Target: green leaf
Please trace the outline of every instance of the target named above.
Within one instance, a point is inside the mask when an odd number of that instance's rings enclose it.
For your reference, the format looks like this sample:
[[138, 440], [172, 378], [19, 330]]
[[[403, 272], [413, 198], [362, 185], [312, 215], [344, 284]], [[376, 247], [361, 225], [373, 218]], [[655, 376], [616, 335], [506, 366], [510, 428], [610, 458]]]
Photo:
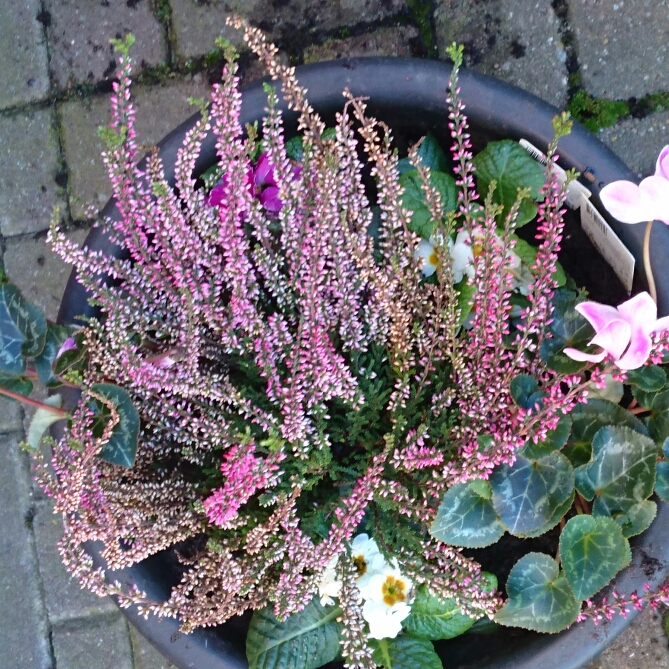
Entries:
[[[655, 502], [651, 500], [644, 500], [631, 506], [624, 512], [617, 512], [611, 513], [611, 517], [621, 528], [623, 534], [627, 539], [640, 534], [650, 526], [656, 515], [657, 511], [657, 506]], [[593, 506], [593, 514], [597, 515], [596, 513], [597, 509]]]
[[407, 634], [401, 634], [396, 637], [377, 640], [370, 640], [374, 650], [372, 659], [377, 666], [381, 666], [387, 669], [429, 669], [442, 669], [442, 663], [433, 646], [429, 640], [419, 639]]
[[655, 491], [662, 500], [669, 503], [669, 461], [661, 461], [656, 464], [656, 474]]
[[70, 335], [69, 328], [49, 322], [48, 321], [44, 349], [35, 359], [35, 368], [41, 382], [48, 387], [55, 387], [61, 385], [52, 370], [52, 365], [62, 345]]
[[510, 383], [510, 390], [512, 397], [518, 406], [527, 410], [535, 410], [543, 405], [543, 400], [544, 394], [539, 388], [537, 381], [533, 376], [522, 374], [513, 378]]
[[[0, 372], [0, 388], [2, 388], [21, 395], [28, 397], [31, 393], [33, 389], [33, 382], [20, 376], [12, 376], [6, 375]], [[2, 398], [11, 401], [18, 401], [3, 394]]]
[[[139, 415], [127, 390], [111, 384], [96, 384], [92, 386], [92, 390], [113, 402], [119, 414], [119, 420], [113, 429], [111, 437], [99, 453], [100, 458], [111, 463], [127, 467], [132, 467], [134, 463], [136, 454], [139, 429]], [[104, 418], [109, 417], [109, 409], [98, 400], [94, 400], [94, 404]]]
[[565, 575], [577, 600], [587, 600], [609, 583], [624, 565], [629, 545], [617, 523], [610, 518], [581, 515], [572, 518], [567, 522], [560, 536], [559, 545], [560, 556]]
[[519, 453], [522, 457], [532, 460], [541, 458], [556, 450], [560, 450], [566, 443], [569, 437], [571, 430], [571, 421], [570, 416], [561, 416], [555, 429], [549, 431], [545, 440], [535, 443], [531, 440], [527, 441]]
[[466, 483], [456, 484], [447, 491], [430, 531], [435, 538], [451, 545], [469, 548], [481, 548], [495, 543], [504, 533], [504, 528], [495, 511], [490, 500], [492, 494], [488, 481], [472, 481]]
[[476, 291], [476, 289], [474, 285], [469, 284], [466, 277], [453, 286], [457, 293], [457, 307], [460, 311], [460, 316], [457, 323], [458, 327], [464, 323], [469, 315], [473, 306], [472, 299]]
[[[535, 262], [538, 249], [516, 235], [513, 234], [509, 237], [515, 240], [514, 253], [520, 258], [522, 263], [530, 269]], [[559, 262], [556, 265], [554, 273], [554, 278], [560, 288], [566, 284], [566, 276], [562, 267]]]
[[622, 407], [607, 400], [597, 399], [591, 399], [585, 404], [578, 404], [570, 414], [572, 421], [572, 431], [568, 442], [563, 451], [575, 467], [587, 464], [590, 460], [592, 452], [591, 445], [595, 434], [603, 427], [610, 425], [618, 425], [627, 427], [647, 437], [648, 431], [641, 421]]
[[[35, 450], [39, 449], [39, 444], [44, 434], [53, 423], [64, 419], [63, 415], [59, 413], [55, 413], [45, 408], [38, 408], [33, 417], [30, 424], [26, 441], [30, 449]], [[60, 408], [62, 403], [62, 398], [58, 393], [45, 399], [43, 403], [50, 406]]]
[[293, 669], [297, 667], [308, 669], [315, 669], [337, 658], [340, 653], [339, 639], [342, 625], [335, 620], [342, 615], [342, 610], [336, 607], [322, 607], [315, 596], [303, 610], [292, 615], [282, 623], [274, 615], [272, 606], [268, 606], [253, 613], [246, 641], [246, 651], [249, 669]]
[[637, 369], [628, 371], [626, 382], [631, 385], [639, 387], [642, 391], [649, 392], [658, 392], [664, 387], [667, 381], [667, 377], [664, 369], [656, 365], [646, 365]]
[[[433, 220], [425, 201], [421, 180], [417, 171], [404, 173], [399, 180], [404, 190], [402, 197], [402, 203], [405, 208], [412, 211], [412, 215], [409, 225], [410, 230], [418, 234], [421, 238], [428, 240], [434, 231], [435, 226], [438, 222]], [[455, 209], [457, 202], [457, 191], [453, 177], [447, 174], [433, 170], [430, 174], [430, 185], [440, 193], [443, 211], [451, 211]]]
[[303, 148], [302, 137], [298, 135], [292, 138], [285, 143], [285, 148], [286, 154], [288, 158], [298, 162], [302, 162], [303, 158]]
[[462, 614], [460, 606], [452, 599], [442, 600], [430, 594], [425, 585], [421, 585], [417, 591], [414, 601], [411, 607], [411, 613], [402, 623], [404, 628], [415, 637], [431, 640], [450, 639], [462, 634], [470, 628], [476, 620], [472, 617]]
[[563, 347], [570, 347], [581, 348], [594, 337], [595, 333], [591, 325], [575, 308], [577, 302], [575, 294], [567, 290], [558, 290], [553, 299], [553, 310], [551, 314], [552, 321], [550, 325], [550, 331], [555, 339], [559, 340]]
[[44, 346], [46, 331], [46, 320], [42, 312], [36, 307], [24, 299], [17, 288], [11, 284], [5, 283], [0, 286], [0, 371], [4, 372], [9, 375], [20, 375], [25, 369], [25, 358], [38, 356]]
[[545, 339], [542, 343], [539, 351], [541, 360], [545, 363], [548, 368], [560, 374], [575, 374], [583, 370], [587, 366], [588, 362], [574, 360], [566, 355], [562, 352], [566, 345], [562, 340], [556, 339]]
[[426, 167], [439, 172], [450, 173], [450, 161], [448, 156], [443, 149], [434, 135], [428, 133], [424, 138], [419, 148], [417, 153], [420, 159], [421, 166]]
[[568, 459], [558, 451], [554, 451], [548, 455], [538, 460], [529, 460], [519, 456], [512, 466], [502, 465], [495, 468], [490, 478], [490, 483], [493, 493], [492, 504], [499, 517], [511, 534], [522, 537], [543, 527], [552, 520], [556, 511], [562, 507], [572, 494], [574, 487], [574, 471]]
[[495, 621], [503, 625], [519, 627], [539, 632], [554, 633], [564, 629], [575, 621], [580, 609], [579, 603], [575, 598], [564, 574], [559, 572], [558, 563], [548, 555], [533, 552], [526, 555], [515, 564], [510, 573], [507, 582], [508, 602], [495, 614]]
[[517, 535], [523, 538], [535, 538], [544, 534], [556, 526], [569, 510], [573, 504], [575, 496], [575, 490], [572, 490], [570, 496], [566, 499], [564, 503], [557, 507], [550, 519], [542, 526], [533, 531], [524, 533], [521, 535]]
[[53, 372], [55, 376], [61, 376], [69, 369], [84, 359], [85, 351], [83, 333], [79, 331], [73, 338], [76, 347], [63, 352], [52, 364]]
[[[544, 181], [544, 170], [517, 142], [510, 140], [489, 142], [485, 149], [475, 157], [473, 161], [476, 168], [475, 176], [479, 192], [482, 198], [486, 197], [491, 181], [496, 180], [496, 186], [493, 196], [493, 201], [498, 204], [502, 204], [504, 209], [501, 217], [505, 217], [516, 200], [518, 189], [529, 187], [531, 191], [531, 199], [538, 200]], [[520, 206], [517, 222], [518, 228], [536, 217], [537, 207], [534, 202], [526, 200]]]
[[649, 435], [659, 443], [669, 438], [669, 390], [665, 390], [657, 393], [652, 393], [646, 392], [637, 387], [633, 387], [632, 392], [639, 405], [649, 410], [650, 413], [644, 419]]
[[647, 499], [652, 494], [655, 481], [655, 466], [657, 447], [651, 439], [627, 427], [615, 426], [607, 426], [601, 428], [596, 434], [592, 442], [593, 457], [591, 462], [576, 469], [576, 488], [586, 499], [591, 500], [596, 496], [592, 515], [608, 515], [612, 516], [616, 513], [627, 513], [632, 506]]

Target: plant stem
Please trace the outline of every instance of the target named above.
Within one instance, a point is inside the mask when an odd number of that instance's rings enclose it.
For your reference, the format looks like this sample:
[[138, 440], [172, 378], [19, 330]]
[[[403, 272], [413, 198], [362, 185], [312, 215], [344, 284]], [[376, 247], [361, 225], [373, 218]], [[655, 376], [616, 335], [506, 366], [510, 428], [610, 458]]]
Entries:
[[54, 406], [48, 405], [38, 401], [14, 392], [0, 387], [0, 394], [25, 403], [34, 407], [43, 409], [62, 416], [64, 418], [69, 417], [69, 412], [63, 409]]
[[654, 302], [657, 303], [657, 299], [656, 288], [653, 274], [650, 259], [650, 235], [653, 223], [651, 219], [646, 224], [643, 246], [643, 255], [644, 267], [649, 290], [650, 295]]

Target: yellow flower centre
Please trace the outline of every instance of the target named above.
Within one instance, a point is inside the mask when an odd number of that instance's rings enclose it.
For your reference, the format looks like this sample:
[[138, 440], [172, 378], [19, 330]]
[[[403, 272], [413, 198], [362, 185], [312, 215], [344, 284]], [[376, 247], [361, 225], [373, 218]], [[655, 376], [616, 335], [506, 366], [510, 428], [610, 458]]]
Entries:
[[365, 559], [363, 555], [359, 553], [359, 555], [354, 556], [353, 561], [355, 568], [357, 572], [357, 578], [363, 576], [367, 571], [367, 564]]
[[429, 264], [435, 266], [438, 264], [438, 257], [435, 251], [434, 251], [428, 256], [428, 260], [427, 258]]
[[483, 251], [483, 243], [480, 241], [476, 241], [471, 245], [473, 257], [477, 258], [480, 256]]
[[407, 587], [405, 582], [390, 575], [388, 575], [382, 587], [383, 599], [384, 603], [390, 607], [391, 607], [398, 602], [406, 601], [406, 591]]

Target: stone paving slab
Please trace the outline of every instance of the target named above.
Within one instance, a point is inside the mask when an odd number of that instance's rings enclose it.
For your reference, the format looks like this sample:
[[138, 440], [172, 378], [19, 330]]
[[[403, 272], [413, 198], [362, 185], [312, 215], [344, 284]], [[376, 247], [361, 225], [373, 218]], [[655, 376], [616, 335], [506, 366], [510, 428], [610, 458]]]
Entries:
[[170, 662], [160, 653], [131, 625], [129, 627], [134, 663], [134, 669], [176, 669], [175, 665]]
[[641, 177], [647, 176], [655, 171], [656, 160], [662, 148], [669, 143], [669, 112], [664, 112], [651, 115], [642, 119], [627, 119], [601, 131], [598, 137], [626, 162], [629, 167]]
[[526, 90], [561, 108], [567, 103], [567, 82], [566, 54], [559, 32], [560, 23], [553, 9], [551, 0], [496, 0], [492, 2], [472, 2], [468, 0], [440, 0], [434, 13], [434, 20], [440, 58], [448, 58], [445, 49], [455, 41], [465, 45], [466, 65], [486, 74], [492, 75]]
[[304, 50], [304, 60], [305, 64], [342, 58], [373, 56], [411, 57], [412, 53], [412, 42], [418, 38], [418, 30], [413, 26], [397, 26], [399, 27], [383, 28], [357, 36], [338, 40], [326, 40], [322, 45], [311, 45]]
[[54, 128], [55, 118], [53, 108], [35, 110], [22, 114], [0, 116], [0, 185], [0, 233], [5, 237], [48, 229], [54, 206], [58, 203], [64, 210], [65, 204], [61, 187], [65, 184], [59, 161], [59, 150], [57, 136]]
[[3, 669], [50, 669], [51, 661], [46, 614], [42, 603], [33, 536], [30, 526], [33, 512], [30, 491], [30, 478], [25, 455], [19, 448], [20, 434], [0, 436], [0, 506], [2, 510], [0, 554], [0, 653]]
[[77, 624], [67, 623], [55, 626], [52, 632], [52, 637], [57, 669], [133, 669], [132, 651], [129, 639], [127, 624], [121, 613], [117, 611], [110, 616], [99, 617], [79, 622]]
[[[7, 240], [4, 257], [5, 269], [9, 278], [21, 291], [24, 296], [43, 310], [47, 318], [53, 321], [56, 320], [63, 293], [71, 272], [71, 266], [66, 264], [55, 254], [46, 240], [46, 235], [26, 236], [14, 237]], [[68, 238], [79, 245], [83, 244], [89, 229], [76, 229], [65, 234]]]
[[226, 18], [234, 14], [242, 16], [252, 24], [262, 28], [271, 39], [294, 43], [298, 51], [304, 44], [295, 43], [296, 38], [308, 31], [326, 31], [394, 16], [408, 9], [405, 0], [229, 0], [225, 2], [203, 2], [195, 0], [171, 0], [172, 18], [178, 56], [184, 60], [201, 56], [212, 50], [217, 36], [222, 35], [238, 46], [244, 44], [240, 33], [226, 26]]
[[65, 88], [76, 83], [93, 83], [112, 78], [116, 67], [115, 53], [108, 39], [123, 37], [130, 32], [137, 38], [131, 54], [143, 68], [166, 63], [168, 53], [164, 28], [152, 14], [149, 0], [45, 0], [47, 32], [50, 48], [51, 64], [55, 85]]
[[79, 583], [69, 575], [63, 564], [56, 545], [63, 535], [62, 516], [53, 513], [53, 503], [50, 499], [37, 503], [33, 524], [37, 556], [44, 594], [44, 599], [50, 623], [54, 625], [69, 620], [88, 617], [98, 614], [114, 614], [119, 610], [112, 599], [99, 597], [80, 587]]
[[43, 35], [43, 26], [38, 19], [41, 9], [40, 0], [24, 0], [13, 2], [7, 0], [2, 3], [0, 27], [0, 52], [3, 56], [2, 76], [0, 78], [0, 109], [35, 101], [44, 97], [49, 88], [48, 62], [46, 45]]
[[[70, 184], [70, 199], [72, 214], [75, 219], [84, 219], [86, 207], [89, 203], [101, 208], [111, 196], [111, 188], [101, 156], [103, 144], [97, 133], [98, 127], [110, 124], [110, 95], [98, 95], [85, 100], [74, 99], [63, 103], [60, 110], [63, 126], [63, 142], [65, 158], [69, 168]], [[140, 145], [156, 143], [177, 126], [196, 112], [196, 108], [188, 103], [188, 97], [208, 97], [211, 89], [201, 75], [169, 79], [161, 85], [152, 87], [138, 86], [132, 90], [136, 107], [136, 128]]]
[[586, 89], [591, 95], [611, 99], [621, 99], [633, 96], [640, 97], [655, 91], [669, 89], [669, 0], [570, 0], [571, 21], [575, 37], [582, 78]]

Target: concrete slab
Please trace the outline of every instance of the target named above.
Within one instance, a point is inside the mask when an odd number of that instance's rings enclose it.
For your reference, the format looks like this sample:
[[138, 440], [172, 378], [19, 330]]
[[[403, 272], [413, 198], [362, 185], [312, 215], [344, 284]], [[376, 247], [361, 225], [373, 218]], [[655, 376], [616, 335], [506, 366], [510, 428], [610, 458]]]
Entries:
[[53, 109], [47, 108], [13, 115], [0, 117], [0, 145], [3, 149], [0, 153], [0, 233], [5, 237], [48, 229], [55, 205], [64, 206], [62, 187], [66, 182], [60, 168], [58, 143], [54, 126], [55, 120]]
[[172, 0], [172, 20], [177, 42], [177, 55], [183, 59], [195, 58], [213, 50], [216, 37], [222, 34], [238, 46], [243, 44], [240, 34], [225, 25], [226, 18], [236, 13], [265, 31], [271, 39], [295, 45], [298, 50], [305, 44], [294, 42], [306, 32], [331, 30], [345, 26], [374, 21], [395, 15], [406, 10], [407, 6], [405, 0], [230, 0], [224, 3], [214, 2], [200, 2], [196, 0]]
[[112, 615], [79, 621], [75, 624], [66, 623], [54, 627], [52, 635], [54, 652], [58, 669], [133, 669], [132, 654], [126, 621], [118, 611]]
[[623, 99], [633, 96], [640, 97], [655, 91], [669, 89], [669, 0], [570, 0], [570, 11], [583, 83], [590, 94], [609, 99]]
[[21, 404], [15, 401], [0, 397], [0, 436], [11, 432], [15, 432], [20, 430], [22, 426], [22, 415]]
[[24, 0], [20, 2], [6, 1], [2, 3], [2, 21], [0, 21], [0, 52], [3, 64], [3, 73], [0, 79], [0, 109], [35, 101], [44, 97], [49, 89], [49, 78], [47, 52], [43, 32], [43, 26], [38, 17], [43, 18], [41, 14], [41, 4], [39, 0]]
[[561, 108], [565, 105], [567, 98], [567, 80], [566, 53], [560, 37], [558, 20], [549, 0], [497, 0], [473, 3], [469, 0], [440, 0], [434, 14], [435, 26], [440, 57], [447, 58], [445, 49], [455, 41], [465, 45], [466, 65], [478, 71], [492, 75], [522, 88]]
[[[36, 236], [23, 236], [7, 239], [4, 258], [6, 271], [9, 278], [21, 291], [24, 296], [43, 310], [49, 320], [55, 321], [65, 287], [73, 267], [63, 262], [52, 250], [44, 235]], [[88, 229], [79, 229], [67, 233], [68, 238], [78, 244], [82, 245], [88, 233]]]
[[20, 434], [0, 436], [0, 507], [3, 511], [0, 523], [2, 538], [0, 545], [0, 655], [4, 669], [48, 669], [52, 666], [46, 614], [42, 603], [31, 522], [33, 513], [27, 457], [18, 447]]
[[109, 40], [131, 33], [137, 38], [131, 54], [141, 68], [155, 66], [167, 60], [167, 46], [163, 27], [152, 14], [149, 0], [129, 0], [125, 2], [104, 0], [45, 0], [45, 11], [49, 16], [47, 32], [51, 58], [51, 67], [56, 85], [63, 88], [78, 83], [94, 83], [113, 77], [116, 66], [115, 54]]
[[[111, 196], [111, 188], [101, 156], [103, 145], [97, 133], [97, 127], [110, 123], [110, 95], [92, 97], [86, 100], [74, 100], [63, 103], [60, 109], [63, 131], [63, 145], [70, 178], [70, 202], [72, 214], [75, 219], [84, 219], [87, 204], [91, 203], [101, 208]], [[143, 144], [156, 143], [197, 110], [187, 102], [188, 97], [208, 97], [210, 89], [201, 75], [169, 79], [160, 85], [149, 87], [136, 86], [133, 90], [136, 107], [136, 126], [139, 142]]]
[[140, 635], [134, 627], [130, 626], [130, 636], [132, 647], [134, 663], [134, 669], [176, 669], [176, 667], [159, 653], [146, 639]]
[[111, 598], [101, 598], [81, 588], [76, 580], [72, 578], [63, 565], [56, 545], [63, 533], [62, 517], [53, 513], [53, 503], [49, 500], [38, 503], [33, 523], [38, 561], [43, 587], [45, 604], [51, 625], [77, 618], [84, 618], [99, 614], [114, 614], [118, 609]]
[[410, 57], [412, 53], [411, 41], [418, 38], [418, 30], [412, 26], [397, 26], [399, 27], [383, 28], [357, 36], [338, 40], [326, 40], [323, 44], [309, 46], [304, 51], [304, 62], [307, 63], [332, 60], [342, 58], [369, 56], [383, 56]]
[[601, 131], [598, 137], [626, 162], [629, 167], [638, 174], [640, 178], [654, 173], [656, 160], [662, 148], [669, 143], [669, 112], [653, 114], [643, 119], [627, 119]]

